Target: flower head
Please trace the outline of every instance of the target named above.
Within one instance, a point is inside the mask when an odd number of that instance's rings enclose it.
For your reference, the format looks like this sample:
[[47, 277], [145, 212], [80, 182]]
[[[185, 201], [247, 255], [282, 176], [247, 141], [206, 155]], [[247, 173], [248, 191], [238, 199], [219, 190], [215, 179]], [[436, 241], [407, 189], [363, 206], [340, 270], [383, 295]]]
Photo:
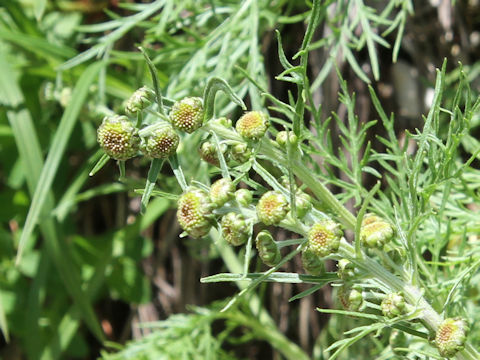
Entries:
[[343, 235], [343, 233], [338, 224], [331, 220], [327, 219], [319, 222], [313, 225], [310, 229], [307, 236], [308, 240], [308, 246], [316, 255], [320, 257], [324, 257], [337, 251], [340, 244], [340, 240]]
[[407, 308], [404, 297], [401, 293], [396, 292], [385, 295], [387, 296], [382, 300], [381, 305], [381, 309], [384, 316], [388, 318], [393, 318], [399, 316], [403, 314], [407, 311]]
[[288, 212], [289, 208], [287, 200], [284, 195], [274, 191], [268, 191], [261, 197], [257, 205], [257, 213], [258, 219], [266, 225], [270, 225], [277, 224], [284, 219]]
[[151, 104], [155, 97], [154, 91], [146, 86], [143, 86], [135, 91], [132, 95], [127, 101], [125, 105], [125, 112], [130, 115], [134, 115], [151, 105]]
[[102, 123], [97, 131], [97, 141], [107, 155], [116, 160], [126, 160], [135, 156], [138, 152], [140, 140], [137, 134], [137, 130], [128, 119], [128, 117], [116, 115], [114, 116], [108, 116], [104, 118]]
[[209, 141], [205, 141], [200, 145], [199, 152], [200, 157], [205, 161], [210, 164], [219, 167], [220, 163], [218, 155], [217, 150], [214, 144]]
[[273, 239], [272, 235], [266, 230], [261, 230], [257, 235], [255, 240], [256, 246], [259, 256], [263, 263], [269, 266], [275, 266], [280, 262], [281, 258], [281, 254], [278, 246]]
[[231, 180], [227, 178], [221, 178], [213, 183], [210, 188], [210, 197], [212, 202], [216, 207], [220, 207], [224, 205], [227, 201], [232, 200], [234, 196], [235, 186]]
[[302, 251], [301, 259], [303, 268], [309, 273], [313, 275], [319, 275], [325, 271], [325, 268], [323, 260], [315, 254], [312, 250], [307, 247]]
[[250, 205], [252, 201], [253, 196], [251, 191], [247, 189], [238, 189], [235, 193], [235, 198], [238, 203], [242, 206], [244, 206], [246, 207]]
[[183, 99], [174, 103], [170, 112], [169, 116], [171, 120], [173, 126], [178, 129], [186, 132], [191, 133], [199, 128], [203, 125], [204, 112], [203, 103], [202, 99], [198, 97], [187, 97]]
[[453, 357], [459, 351], [463, 350], [469, 330], [468, 323], [463, 319], [458, 317], [456, 318], [448, 318], [443, 321], [437, 330], [435, 339], [435, 343], [441, 356], [449, 358]]
[[238, 246], [244, 244], [248, 239], [249, 231], [244, 218], [243, 215], [231, 212], [222, 217], [221, 222], [221, 228], [223, 236], [227, 242], [234, 246]]
[[394, 235], [394, 230], [391, 224], [387, 222], [381, 218], [373, 214], [366, 214], [362, 222], [360, 233], [360, 240], [365, 246], [372, 247], [376, 247], [380, 248], [392, 239]]
[[257, 111], [251, 111], [246, 113], [237, 121], [236, 126], [236, 131], [244, 138], [248, 140], [257, 140], [261, 138], [265, 133], [269, 125], [268, 116], [264, 113]]
[[154, 158], [167, 158], [175, 153], [179, 144], [180, 139], [178, 135], [170, 124], [166, 123], [152, 131], [150, 135], [144, 138], [141, 147], [143, 153], [148, 156]]
[[277, 134], [276, 138], [276, 142], [282, 147], [284, 147], [289, 143], [295, 146], [298, 142], [298, 137], [291, 131], [279, 131]]
[[193, 188], [182, 195], [181, 196], [178, 201], [177, 219], [182, 229], [194, 238], [199, 238], [207, 235], [211, 227], [212, 208], [209, 197], [203, 190]]
[[312, 208], [312, 198], [306, 193], [302, 191], [298, 190], [296, 193], [295, 201], [297, 217], [301, 219], [306, 216], [306, 215]]
[[357, 311], [361, 309], [362, 305], [364, 305], [363, 295], [362, 292], [355, 288], [351, 288], [346, 285], [342, 285], [338, 290], [337, 295], [343, 307], [347, 310], [353, 311]]
[[245, 143], [239, 143], [230, 148], [230, 155], [232, 159], [239, 162], [239, 163], [243, 163], [247, 162], [250, 158], [252, 153], [251, 152], [251, 151]]

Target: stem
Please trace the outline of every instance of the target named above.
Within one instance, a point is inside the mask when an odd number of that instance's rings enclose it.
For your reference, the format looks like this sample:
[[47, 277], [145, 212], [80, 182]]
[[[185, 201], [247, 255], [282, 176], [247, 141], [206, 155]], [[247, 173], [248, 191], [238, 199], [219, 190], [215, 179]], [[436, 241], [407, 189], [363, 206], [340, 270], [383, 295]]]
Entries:
[[[414, 305], [422, 311], [421, 319], [427, 328], [434, 332], [436, 332], [443, 319], [433, 308], [423, 296], [422, 290], [408, 282], [404, 281], [390, 272], [378, 263], [364, 254], [361, 258], [357, 257], [353, 246], [343, 239], [339, 252], [341, 255], [347, 258], [359, 268], [368, 273], [387, 287], [395, 291], [401, 291], [409, 303]], [[259, 145], [259, 153], [269, 158], [272, 162], [277, 163], [285, 167], [291, 166], [293, 173], [305, 184], [306, 184], [319, 200], [323, 202], [338, 218], [346, 228], [354, 230], [356, 225], [356, 217], [346, 209], [324, 185], [315, 177], [313, 172], [309, 169], [299, 160], [289, 164], [286, 155], [281, 150], [274, 146], [269, 139], [264, 138]], [[203, 127], [208, 131], [212, 131], [223, 138], [243, 142], [243, 139], [234, 131], [221, 126], [216, 125], [210, 122]], [[477, 351], [471, 344], [467, 343], [464, 350], [456, 354], [455, 357], [460, 360], [476, 360], [480, 359], [480, 355]], [[289, 229], [303, 235], [305, 229], [289, 227]]]

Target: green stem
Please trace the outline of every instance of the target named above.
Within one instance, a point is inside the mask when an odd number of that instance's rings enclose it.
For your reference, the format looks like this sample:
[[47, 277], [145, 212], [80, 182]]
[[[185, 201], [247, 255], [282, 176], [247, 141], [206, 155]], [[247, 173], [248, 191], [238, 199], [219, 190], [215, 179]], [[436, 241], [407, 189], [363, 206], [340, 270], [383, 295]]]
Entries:
[[[422, 311], [421, 319], [427, 327], [434, 332], [437, 330], [443, 319], [424, 298], [421, 290], [411, 284], [404, 281], [387, 270], [378, 263], [364, 254], [361, 258], [356, 257], [355, 249], [352, 245], [343, 240], [339, 251], [341, 255], [347, 258], [359, 268], [368, 273], [387, 287], [395, 291], [401, 291], [409, 303], [414, 305]], [[293, 172], [303, 183], [307, 185], [317, 198], [331, 210], [347, 229], [354, 230], [356, 225], [356, 217], [346, 209], [324, 185], [315, 177], [314, 172], [307, 168], [302, 162], [298, 161], [289, 164], [283, 151], [274, 146], [272, 141], [264, 138], [260, 144], [259, 153], [269, 158], [272, 162], [277, 163], [285, 167], [291, 166]], [[205, 127], [209, 131], [213, 131], [218, 135], [224, 138], [242, 142], [242, 138], [234, 131], [208, 122]], [[456, 354], [456, 358], [460, 360], [476, 360], [480, 359], [480, 355], [472, 345], [467, 343], [464, 350]], [[304, 229], [294, 229], [291, 227], [288, 229], [304, 235]]]

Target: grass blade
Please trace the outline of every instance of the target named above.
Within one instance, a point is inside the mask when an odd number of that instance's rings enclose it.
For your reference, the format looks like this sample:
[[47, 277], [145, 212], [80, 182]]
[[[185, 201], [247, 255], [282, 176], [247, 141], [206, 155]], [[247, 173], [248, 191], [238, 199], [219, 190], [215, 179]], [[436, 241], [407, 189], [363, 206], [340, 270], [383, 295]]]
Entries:
[[59, 164], [76, 121], [89, 90], [89, 87], [104, 64], [100, 62], [88, 67], [83, 74], [73, 91], [72, 98], [63, 115], [58, 128], [51, 145], [49, 153], [38, 182], [27, 217], [25, 225], [20, 239], [16, 261], [17, 265], [21, 260], [22, 252], [26, 245], [26, 242], [32, 233], [36, 224], [57, 171]]

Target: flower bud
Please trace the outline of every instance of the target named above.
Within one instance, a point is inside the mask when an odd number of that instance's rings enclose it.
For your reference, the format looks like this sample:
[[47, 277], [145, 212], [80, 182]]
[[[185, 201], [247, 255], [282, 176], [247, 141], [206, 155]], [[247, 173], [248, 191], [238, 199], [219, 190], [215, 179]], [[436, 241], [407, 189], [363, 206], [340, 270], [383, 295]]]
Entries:
[[227, 201], [232, 200], [234, 196], [235, 186], [230, 179], [226, 178], [221, 178], [212, 184], [210, 188], [210, 197], [212, 202], [215, 207], [220, 207], [224, 205]]
[[394, 230], [391, 224], [387, 222], [381, 218], [373, 214], [366, 214], [363, 220], [360, 232], [360, 240], [362, 244], [368, 247], [374, 247], [381, 248], [394, 237]]
[[338, 276], [343, 280], [347, 280], [351, 279], [355, 275], [353, 263], [346, 259], [340, 259], [337, 264], [338, 269], [337, 272]]
[[312, 250], [307, 247], [302, 252], [301, 259], [303, 268], [309, 273], [313, 275], [318, 275], [322, 274], [325, 270], [324, 263], [322, 259], [315, 254]]
[[221, 222], [221, 226], [222, 234], [225, 240], [229, 243], [234, 246], [238, 246], [244, 244], [248, 239], [248, 228], [245, 221], [244, 217], [240, 214], [230, 212], [222, 217]]
[[175, 102], [170, 112], [169, 116], [171, 120], [173, 126], [178, 129], [184, 131], [188, 133], [192, 133], [203, 125], [204, 112], [203, 103], [202, 99], [198, 97], [187, 97], [179, 101]]
[[241, 143], [234, 145], [230, 150], [230, 155], [232, 159], [240, 163], [245, 163], [250, 159], [251, 155], [251, 151], [246, 144], [242, 143]]
[[212, 207], [208, 195], [203, 191], [199, 189], [191, 189], [180, 196], [178, 203], [177, 218], [180, 225], [184, 231], [194, 238], [199, 238], [207, 235], [211, 227], [211, 219], [212, 215], [211, 213]]
[[291, 131], [279, 131], [276, 137], [276, 141], [282, 148], [286, 146], [288, 142], [293, 145], [299, 144], [298, 143], [298, 137]]
[[155, 98], [155, 93], [151, 89], [146, 86], [143, 86], [135, 91], [127, 101], [125, 105], [125, 112], [130, 115], [135, 115], [151, 105], [152, 102]]
[[108, 116], [104, 118], [102, 123], [97, 131], [97, 141], [107, 155], [116, 160], [126, 160], [135, 156], [138, 152], [140, 140], [137, 134], [137, 130], [125, 116], [114, 115], [116, 116]]
[[277, 224], [283, 220], [286, 216], [288, 212], [289, 208], [287, 200], [284, 195], [274, 191], [268, 191], [261, 197], [256, 207], [258, 219], [266, 225], [270, 225]]
[[381, 309], [384, 316], [388, 318], [392, 318], [397, 317], [406, 313], [407, 308], [404, 297], [401, 293], [395, 292], [397, 293], [391, 293], [386, 295], [386, 297], [382, 300], [381, 305]]
[[311, 196], [302, 191], [297, 191], [295, 199], [296, 210], [297, 218], [302, 219], [312, 208]]
[[340, 244], [340, 240], [343, 235], [340, 225], [333, 221], [328, 219], [325, 219], [313, 225], [309, 231], [307, 236], [308, 240], [308, 246], [316, 255], [320, 257], [324, 257], [337, 251]]
[[218, 156], [217, 150], [214, 144], [209, 141], [204, 141], [201, 145], [199, 149], [199, 154], [202, 159], [208, 163], [217, 167], [221, 166], [220, 165], [220, 162]]
[[231, 128], [232, 126], [232, 121], [229, 119], [225, 117], [221, 117], [219, 118], [218, 118], [210, 120], [210, 122], [212, 122], [215, 124], [222, 126], [226, 128]]
[[357, 311], [361, 309], [362, 305], [364, 305], [363, 295], [362, 292], [354, 288], [351, 288], [346, 285], [344, 285], [339, 288], [337, 295], [340, 301], [345, 309], [351, 311]]
[[269, 125], [268, 116], [262, 112], [256, 111], [251, 111], [246, 113], [237, 121], [236, 126], [236, 130], [243, 138], [247, 140], [251, 140], [255, 141], [263, 137]]
[[268, 230], [262, 230], [257, 234], [255, 242], [256, 242], [256, 246], [259, 256], [263, 263], [267, 265], [272, 267], [276, 265], [280, 262], [281, 258], [281, 254], [279, 249], [272, 236]]
[[448, 318], [443, 321], [437, 330], [435, 339], [435, 343], [441, 356], [448, 358], [454, 357], [457, 352], [463, 350], [469, 330], [466, 320], [459, 317], [455, 318]]
[[246, 207], [250, 205], [252, 201], [252, 193], [250, 190], [244, 189], [240, 189], [235, 192], [235, 198], [238, 203], [242, 206]]
[[180, 138], [173, 128], [169, 123], [165, 123], [160, 126], [154, 130], [149, 135], [142, 139], [141, 149], [144, 154], [152, 158], [159, 158], [163, 159], [168, 157], [176, 153]]

